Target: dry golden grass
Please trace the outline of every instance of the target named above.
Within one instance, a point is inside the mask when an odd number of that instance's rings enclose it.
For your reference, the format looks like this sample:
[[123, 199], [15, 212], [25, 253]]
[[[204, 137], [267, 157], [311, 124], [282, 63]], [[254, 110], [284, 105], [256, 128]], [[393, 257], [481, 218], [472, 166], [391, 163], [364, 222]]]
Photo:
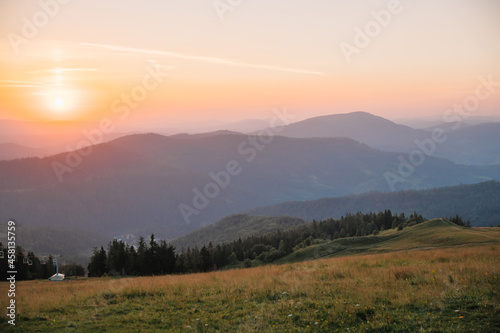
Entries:
[[[347, 328], [364, 329], [398, 328], [405, 320], [415, 324], [406, 328], [445, 329], [449, 324], [455, 330], [465, 329], [481, 323], [495, 326], [479, 314], [500, 314], [498, 294], [500, 267], [500, 247], [493, 245], [387, 253], [328, 259], [307, 262], [201, 274], [116, 279], [100, 278], [61, 282], [37, 281], [18, 282], [17, 287], [18, 324], [28, 329], [36, 327], [43, 331], [63, 328], [70, 331], [95, 330], [109, 325], [125, 329], [162, 327], [166, 329], [184, 331], [188, 326], [204, 330], [224, 331], [234, 329], [238, 331], [275, 330], [294, 331], [304, 329], [331, 330]], [[0, 308], [7, 307], [7, 297], [0, 297]], [[0, 294], [6, 295], [6, 283], [1, 283]], [[6, 323], [0, 323], [0, 330], [9, 328]]]

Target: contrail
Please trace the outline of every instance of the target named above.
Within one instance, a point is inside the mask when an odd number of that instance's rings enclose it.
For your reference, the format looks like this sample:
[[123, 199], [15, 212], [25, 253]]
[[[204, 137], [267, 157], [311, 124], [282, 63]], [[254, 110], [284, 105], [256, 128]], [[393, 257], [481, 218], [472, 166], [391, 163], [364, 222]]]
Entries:
[[81, 43], [81, 45], [103, 48], [110, 50], [117, 51], [152, 55], [173, 57], [183, 59], [203, 62], [217, 64], [239, 67], [263, 69], [275, 71], [314, 75], [325, 76], [325, 74], [321, 72], [306, 70], [302, 69], [269, 65], [255, 64], [246, 63], [224, 58], [191, 55], [168, 51], [144, 49], [133, 48], [121, 46], [101, 44], [85, 43]]

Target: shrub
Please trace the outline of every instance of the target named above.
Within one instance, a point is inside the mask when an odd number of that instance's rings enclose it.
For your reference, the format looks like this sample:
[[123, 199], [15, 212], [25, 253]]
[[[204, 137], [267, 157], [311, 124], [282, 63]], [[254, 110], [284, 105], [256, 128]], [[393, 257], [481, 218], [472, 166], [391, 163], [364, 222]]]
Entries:
[[247, 259], [244, 260], [244, 264], [245, 268], [249, 268], [252, 267], [252, 262], [251, 260], [247, 258]]

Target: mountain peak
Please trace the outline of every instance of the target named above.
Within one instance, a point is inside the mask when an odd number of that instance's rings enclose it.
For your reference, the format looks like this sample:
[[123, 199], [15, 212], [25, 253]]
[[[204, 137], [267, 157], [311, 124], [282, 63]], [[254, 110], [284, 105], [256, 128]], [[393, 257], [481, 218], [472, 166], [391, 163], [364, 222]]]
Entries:
[[411, 146], [415, 139], [425, 135], [425, 132], [402, 125], [397, 124], [382, 117], [362, 111], [348, 113], [327, 115], [311, 118], [288, 125], [283, 130], [280, 135], [299, 138], [324, 137], [346, 137], [371, 146], [375, 148], [390, 151], [402, 151], [401, 146]]

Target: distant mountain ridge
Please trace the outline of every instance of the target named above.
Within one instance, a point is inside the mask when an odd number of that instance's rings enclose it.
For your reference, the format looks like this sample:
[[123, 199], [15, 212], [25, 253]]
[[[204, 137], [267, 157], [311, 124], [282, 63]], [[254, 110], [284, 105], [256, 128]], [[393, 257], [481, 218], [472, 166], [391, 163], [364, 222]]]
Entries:
[[424, 131], [414, 129], [404, 125], [400, 125], [386, 119], [366, 112], [359, 111], [350, 113], [321, 116], [311, 118], [285, 126], [279, 135], [298, 138], [325, 137], [347, 137], [375, 148], [390, 151], [401, 151], [402, 144], [408, 146], [412, 144], [414, 139], [425, 135]]
[[[68, 153], [46, 157], [0, 162], [0, 220], [15, 218], [27, 225], [74, 226], [109, 237], [126, 234], [148, 235], [154, 232], [159, 238], [170, 239], [184, 235], [200, 226], [209, 224], [229, 215], [247, 211], [255, 207], [295, 200], [308, 200], [371, 191], [390, 191], [384, 175], [386, 171], [397, 172], [399, 154], [380, 151], [346, 138], [318, 138], [306, 139], [277, 137], [257, 150], [251, 142], [259, 138], [236, 134], [228, 134], [198, 137], [194, 136], [170, 137], [153, 134], [136, 134], [92, 147], [92, 153], [82, 157], [79, 164], [63, 175], [63, 181], [59, 182], [53, 168], [53, 163], [67, 163]], [[500, 179], [500, 167], [469, 167], [454, 164], [446, 160], [430, 157], [399, 185], [396, 189], [418, 189], [479, 182], [483, 180]], [[215, 180], [209, 174], [226, 170], [229, 161], [237, 162], [242, 171], [223, 188], [219, 188], [216, 196], [212, 197], [186, 221], [179, 207], [183, 204], [192, 207], [198, 193]]]
[[49, 155], [48, 150], [46, 151], [40, 149], [29, 147], [14, 143], [0, 143], [0, 160], [6, 160], [38, 156], [43, 156], [44, 154]]
[[[453, 122], [436, 124], [426, 129], [415, 129], [366, 112], [359, 111], [350, 113], [326, 115], [310, 118], [284, 126], [277, 134], [288, 137], [297, 138], [349, 138], [374, 148], [390, 152], [398, 152], [407, 154], [420, 148], [416, 141], [422, 142], [431, 139], [433, 129], [444, 130], [446, 137], [444, 141], [437, 144], [431, 155], [448, 159], [458, 164], [473, 165], [500, 165], [500, 145], [496, 144], [500, 139], [500, 122], [496, 123], [492, 122], [472, 125], [465, 121], [458, 123]], [[41, 157], [73, 149], [78, 142], [86, 139], [83, 130], [96, 128], [96, 123], [58, 122], [26, 122], [7, 120], [0, 120], [0, 160], [29, 157], [34, 156]], [[238, 126], [220, 126], [221, 130], [206, 133], [192, 134], [178, 134], [170, 137], [175, 138], [193, 139], [227, 134], [241, 135], [237, 130], [244, 131], [246, 123], [252, 131], [253, 135], [257, 135], [261, 131], [255, 131], [259, 126], [263, 127], [270, 122], [262, 120], [249, 120], [236, 123]], [[126, 135], [116, 132], [105, 135], [104, 141], [109, 141]], [[28, 147], [35, 147], [38, 149], [22, 148], [13, 150], [11, 144], [18, 144]]]
[[334, 198], [324, 198], [310, 201], [294, 202], [287, 202], [275, 205], [256, 208], [246, 212], [250, 215], [278, 216], [285, 215], [301, 218], [307, 221], [325, 219], [330, 217], [337, 218], [348, 213], [360, 212], [364, 213], [390, 209], [396, 212], [402, 212], [409, 214], [416, 211], [428, 219], [453, 216], [457, 214], [466, 220], [470, 220], [473, 226], [487, 226], [500, 224], [500, 181], [489, 181], [477, 184], [453, 186], [423, 190], [414, 190], [386, 193], [375, 192]]
[[432, 130], [438, 128], [446, 133], [444, 142], [436, 143], [436, 149], [431, 155], [448, 159], [456, 163], [470, 165], [500, 165], [500, 145], [496, 144], [500, 141], [500, 123], [485, 123], [472, 126], [453, 122], [436, 125], [426, 130], [422, 129], [416, 129], [403, 125], [398, 124], [384, 118], [365, 112], [358, 111], [350, 113], [321, 116], [311, 118], [284, 126], [279, 135], [297, 138], [306, 138], [347, 137], [374, 148], [392, 152], [408, 153], [420, 149], [414, 140], [428, 140], [432, 138]]
[[[99, 123], [93, 122], [65, 121], [31, 121], [9, 120], [0, 120], [0, 160], [4, 160], [35, 157], [43, 157], [60, 153], [76, 148], [77, 144], [83, 140], [88, 140], [82, 131], [99, 128]], [[122, 132], [117, 131], [113, 133], [108, 133], [103, 135], [103, 141], [108, 141], [126, 135]]]

